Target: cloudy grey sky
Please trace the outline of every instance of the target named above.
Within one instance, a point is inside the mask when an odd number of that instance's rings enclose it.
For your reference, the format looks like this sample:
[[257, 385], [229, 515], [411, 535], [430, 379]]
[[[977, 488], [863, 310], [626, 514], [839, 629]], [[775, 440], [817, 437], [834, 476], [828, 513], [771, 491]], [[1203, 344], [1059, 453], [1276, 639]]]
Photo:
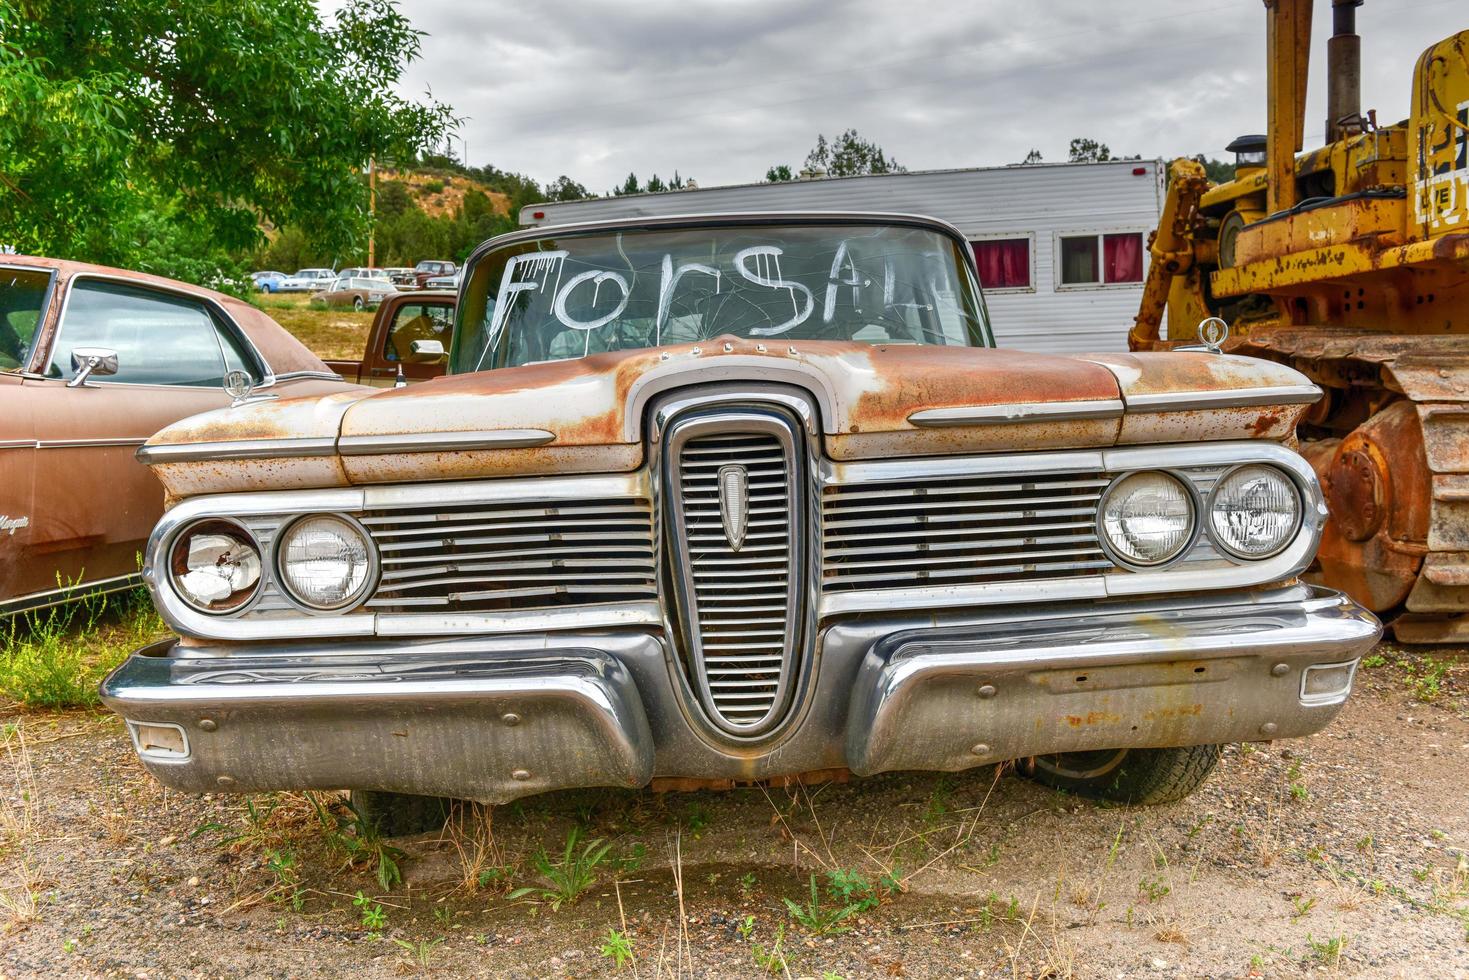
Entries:
[[[772, 163], [800, 164], [819, 131], [831, 135], [853, 126], [911, 169], [996, 165], [1019, 161], [1034, 146], [1050, 161], [1064, 160], [1070, 138], [1083, 135], [1146, 157], [1202, 153], [1218, 156], [1234, 135], [1264, 131], [1264, 9], [1258, 0], [674, 0], [402, 0], [402, 8], [429, 37], [403, 88], [411, 94], [430, 90], [467, 118], [462, 131], [471, 165], [490, 163], [548, 181], [564, 173], [603, 193], [629, 173], [694, 176], [702, 186], [759, 180]], [[1364, 108], [1376, 108], [1384, 123], [1407, 116], [1413, 63], [1424, 47], [1464, 26], [1462, 0], [1368, 0], [1357, 16], [1363, 42]], [[1324, 118], [1324, 44], [1330, 29], [1329, 0], [1317, 0], [1307, 146], [1320, 145]]]

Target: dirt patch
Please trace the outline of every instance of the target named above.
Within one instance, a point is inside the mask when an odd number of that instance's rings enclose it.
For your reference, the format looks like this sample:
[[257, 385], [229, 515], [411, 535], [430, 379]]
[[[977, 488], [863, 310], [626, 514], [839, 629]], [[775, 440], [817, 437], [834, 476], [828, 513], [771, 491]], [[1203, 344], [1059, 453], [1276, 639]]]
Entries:
[[[1390, 647], [1361, 677], [1359, 692], [1328, 731], [1309, 739], [1230, 748], [1211, 782], [1183, 803], [1147, 809], [1103, 808], [988, 769], [955, 776], [900, 774], [824, 787], [679, 794], [602, 791], [550, 794], [494, 810], [489, 828], [471, 812], [444, 834], [392, 841], [404, 881], [382, 888], [374, 843], [354, 840], [336, 798], [188, 796], [164, 791], [135, 764], [119, 722], [103, 714], [9, 715], [0, 761], [0, 975], [396, 976], [406, 974], [575, 977], [612, 974], [619, 947], [631, 949], [624, 975], [931, 976], [1285, 976], [1453, 977], [1469, 975], [1469, 788], [1469, 704], [1452, 661], [1425, 687], [1422, 659]], [[579, 895], [553, 909], [555, 882], [596, 840], [607, 846]], [[573, 862], [561, 863], [574, 829]]]
[[267, 314], [323, 360], [361, 360], [369, 331], [375, 315], [374, 311], [333, 310], [310, 307], [308, 294], [287, 294], [262, 298], [260, 302]]

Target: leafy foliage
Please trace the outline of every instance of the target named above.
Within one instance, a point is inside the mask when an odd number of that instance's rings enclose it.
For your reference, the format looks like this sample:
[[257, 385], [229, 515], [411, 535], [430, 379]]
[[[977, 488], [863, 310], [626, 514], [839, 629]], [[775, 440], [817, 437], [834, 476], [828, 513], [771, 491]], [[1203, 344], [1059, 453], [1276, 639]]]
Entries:
[[855, 129], [848, 129], [830, 143], [823, 134], [818, 134], [817, 143], [806, 157], [805, 167], [809, 169], [821, 169], [832, 177], [903, 172], [907, 169], [899, 164], [895, 158], [886, 156], [881, 146], [860, 136]]
[[775, 183], [778, 182], [788, 182], [796, 179], [790, 166], [786, 164], [780, 164], [769, 168], [765, 176], [765, 182]]
[[409, 156], [440, 139], [454, 121], [448, 107], [431, 100], [411, 102], [395, 94], [405, 66], [419, 54], [420, 35], [390, 0], [350, 0], [328, 23], [309, 0], [248, 0], [224, 5], [140, 0], [8, 0], [0, 6], [0, 240], [21, 250], [139, 267], [199, 279], [199, 273], [160, 255], [213, 259], [257, 245], [262, 223], [297, 227], [323, 250], [342, 251], [352, 247], [366, 231], [366, 191], [359, 169], [373, 156]]

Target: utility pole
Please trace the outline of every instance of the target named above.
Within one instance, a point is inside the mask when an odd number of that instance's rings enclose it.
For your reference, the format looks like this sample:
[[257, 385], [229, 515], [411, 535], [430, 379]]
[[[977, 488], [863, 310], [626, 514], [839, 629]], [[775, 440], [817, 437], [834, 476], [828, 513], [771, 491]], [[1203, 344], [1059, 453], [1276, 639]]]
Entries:
[[370, 223], [367, 261], [369, 269], [375, 266], [375, 156], [370, 156], [368, 167], [369, 183], [369, 217]]

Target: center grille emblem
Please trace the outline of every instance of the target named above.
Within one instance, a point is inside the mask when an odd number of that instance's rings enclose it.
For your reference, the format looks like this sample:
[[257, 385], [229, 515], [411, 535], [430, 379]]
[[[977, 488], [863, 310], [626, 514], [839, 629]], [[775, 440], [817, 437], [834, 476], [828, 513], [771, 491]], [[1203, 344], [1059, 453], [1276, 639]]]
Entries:
[[739, 552], [745, 538], [748, 519], [748, 476], [744, 465], [731, 464], [721, 467], [717, 477], [720, 512], [725, 537], [733, 551]]

